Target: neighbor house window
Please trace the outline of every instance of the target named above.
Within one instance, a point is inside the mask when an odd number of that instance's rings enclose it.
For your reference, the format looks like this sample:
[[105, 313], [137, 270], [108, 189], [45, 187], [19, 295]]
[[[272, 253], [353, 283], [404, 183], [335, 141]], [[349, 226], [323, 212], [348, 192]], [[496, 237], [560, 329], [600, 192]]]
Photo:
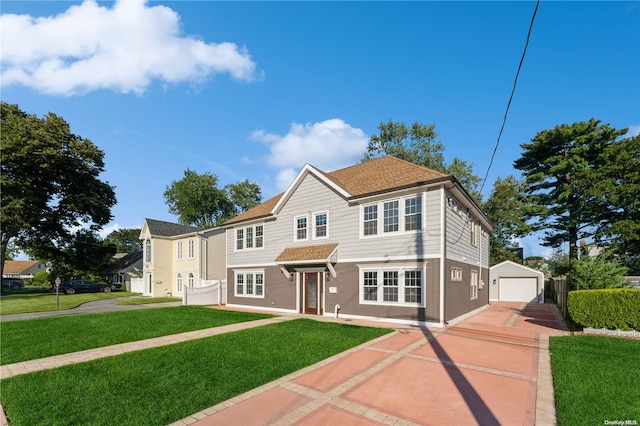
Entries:
[[179, 293], [181, 293], [183, 288], [182, 273], [178, 273], [176, 279], [176, 291]]
[[189, 273], [188, 278], [188, 286], [190, 287], [194, 287], [194, 277], [193, 273]]
[[462, 269], [453, 267], [451, 270], [451, 280], [454, 281], [462, 281]]
[[414, 266], [390, 267], [387, 265], [373, 266], [368, 265], [360, 267], [360, 303], [367, 304], [377, 304], [393, 306], [395, 305], [404, 306], [423, 306], [424, 284], [424, 275], [423, 268]]
[[145, 261], [147, 262], [151, 262], [151, 241], [150, 239], [146, 239], [145, 244]]
[[364, 236], [371, 235], [376, 235], [377, 233], [378, 222], [377, 205], [364, 206], [363, 230]]
[[328, 236], [328, 229], [327, 212], [314, 214], [314, 238], [322, 238]]
[[188, 258], [190, 259], [194, 258], [194, 241], [193, 239], [189, 239], [188, 242]]
[[478, 271], [471, 271], [470, 286], [470, 300], [474, 300], [478, 298]]
[[419, 197], [405, 199], [405, 231], [417, 230], [421, 230], [422, 218], [422, 196], [417, 196]]
[[307, 217], [305, 216], [295, 217], [295, 240], [307, 240]]
[[176, 245], [176, 257], [179, 261], [180, 260], [183, 258], [183, 246], [182, 241], [178, 241]]
[[235, 296], [252, 297], [264, 298], [264, 271], [236, 271], [235, 276]]

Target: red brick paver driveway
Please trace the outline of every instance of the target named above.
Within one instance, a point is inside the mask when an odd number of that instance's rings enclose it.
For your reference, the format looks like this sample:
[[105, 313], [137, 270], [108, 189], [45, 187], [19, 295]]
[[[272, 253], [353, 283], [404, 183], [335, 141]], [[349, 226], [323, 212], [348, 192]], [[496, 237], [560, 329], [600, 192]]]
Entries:
[[221, 425], [445, 425], [520, 425], [553, 424], [555, 419], [548, 351], [548, 336], [562, 334], [564, 326], [553, 304], [503, 303], [495, 304], [460, 323], [445, 329], [412, 327], [377, 323], [367, 325], [395, 327], [395, 332], [198, 413], [174, 424]]

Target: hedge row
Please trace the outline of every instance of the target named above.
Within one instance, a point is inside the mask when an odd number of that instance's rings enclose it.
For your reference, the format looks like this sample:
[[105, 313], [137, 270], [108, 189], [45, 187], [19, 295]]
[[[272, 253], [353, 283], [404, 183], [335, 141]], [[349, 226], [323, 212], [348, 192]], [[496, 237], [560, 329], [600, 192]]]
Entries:
[[632, 330], [640, 331], [640, 290], [634, 289], [601, 289], [597, 290], [584, 290], [572, 291], [568, 293], [567, 302], [568, 311], [573, 321], [583, 327], [604, 328], [614, 330], [618, 329], [627, 331]]

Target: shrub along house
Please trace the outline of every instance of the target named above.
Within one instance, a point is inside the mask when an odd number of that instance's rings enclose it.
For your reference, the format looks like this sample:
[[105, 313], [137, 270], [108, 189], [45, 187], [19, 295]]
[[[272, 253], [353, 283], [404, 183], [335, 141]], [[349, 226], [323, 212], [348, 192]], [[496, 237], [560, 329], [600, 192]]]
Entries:
[[455, 178], [390, 156], [381, 158], [328, 173], [306, 164], [285, 192], [235, 217], [221, 225], [226, 230], [227, 304], [231, 306], [332, 316], [337, 312], [346, 318], [371, 318], [418, 324], [444, 324], [489, 304], [489, 290], [484, 284], [489, 280], [489, 232], [493, 229], [488, 219]]

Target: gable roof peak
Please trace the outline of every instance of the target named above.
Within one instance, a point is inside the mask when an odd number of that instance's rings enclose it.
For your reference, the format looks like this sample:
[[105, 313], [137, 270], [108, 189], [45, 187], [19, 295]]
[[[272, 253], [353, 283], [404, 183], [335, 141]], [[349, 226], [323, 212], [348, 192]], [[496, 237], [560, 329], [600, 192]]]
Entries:
[[152, 219], [146, 218], [145, 221], [149, 230], [149, 233], [153, 236], [160, 236], [169, 237], [191, 233], [195, 233], [204, 230], [204, 228], [163, 221]]

